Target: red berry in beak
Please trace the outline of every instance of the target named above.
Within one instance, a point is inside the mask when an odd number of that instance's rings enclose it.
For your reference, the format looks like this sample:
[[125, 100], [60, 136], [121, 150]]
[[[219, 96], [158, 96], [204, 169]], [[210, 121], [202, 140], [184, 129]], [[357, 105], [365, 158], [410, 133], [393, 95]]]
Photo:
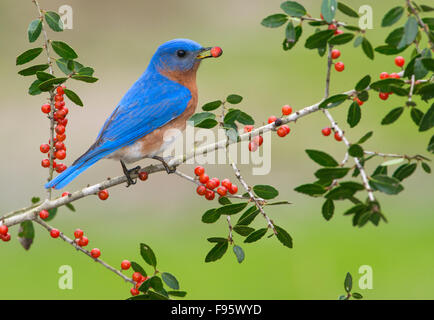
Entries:
[[221, 56], [223, 52], [221, 48], [219, 47], [214, 47], [210, 50], [210, 54], [215, 58], [219, 57]]

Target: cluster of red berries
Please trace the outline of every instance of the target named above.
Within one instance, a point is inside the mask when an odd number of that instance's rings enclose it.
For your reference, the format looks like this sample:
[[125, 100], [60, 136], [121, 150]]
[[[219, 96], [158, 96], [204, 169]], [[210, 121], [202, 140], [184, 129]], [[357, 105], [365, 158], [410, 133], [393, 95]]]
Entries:
[[[384, 79], [391, 78], [400, 79], [400, 75], [399, 74], [394, 72], [395, 73], [388, 74], [387, 72], [384, 72], [380, 73], [380, 79]], [[403, 68], [403, 67], [405, 63], [405, 59], [401, 56], [397, 56], [394, 61], [395, 61], [395, 65], [401, 68]], [[394, 93], [392, 92], [380, 92], [379, 94], [379, 98], [383, 100], [387, 100], [390, 94]]]
[[[84, 234], [83, 230], [79, 229], [74, 230], [74, 234], [75, 242], [78, 246], [83, 247], [87, 246], [89, 242], [89, 240]], [[100, 251], [98, 256], [91, 255], [95, 258], [99, 257], [100, 253]], [[99, 251], [99, 250], [100, 249], [96, 250]], [[96, 251], [95, 253], [97, 253]]]
[[[134, 272], [132, 276], [132, 280], [136, 282], [135, 287], [133, 287], [130, 291], [130, 293], [134, 296], [138, 295], [139, 294], [139, 290], [138, 290], [143, 283], [145, 281], [150, 278], [148, 276], [144, 276], [139, 272]], [[131, 262], [127, 260], [123, 260], [121, 263], [121, 268], [122, 270], [126, 270], [130, 269], [131, 265]]]
[[6, 242], [10, 241], [11, 237], [11, 236], [8, 232], [8, 227], [5, 225], [1, 225], [0, 228], [0, 237], [2, 240], [2, 241]]
[[[331, 134], [332, 130], [330, 127], [327, 127], [322, 129], [322, 134], [325, 136], [329, 136]], [[334, 137], [336, 141], [342, 141], [342, 137], [336, 130], [334, 136]]]
[[[55, 102], [54, 106], [56, 110], [53, 114], [54, 121], [56, 122], [55, 133], [56, 131], [56, 136], [53, 142], [53, 167], [56, 171], [56, 172], [60, 173], [67, 169], [67, 166], [61, 163], [56, 163], [55, 159], [62, 160], [66, 158], [66, 148], [64, 142], [66, 138], [65, 130], [68, 120], [66, 117], [69, 111], [65, 105], [64, 98], [64, 92], [65, 86], [63, 85], [56, 88], [56, 94], [54, 97]], [[50, 147], [51, 141], [47, 144], [42, 144], [40, 147], [40, 151], [45, 154], [50, 153]], [[45, 104], [41, 107], [41, 111], [46, 114], [50, 114], [51, 110], [51, 104]], [[47, 159], [43, 159], [41, 163], [42, 167], [46, 168], [50, 167], [50, 158], [45, 158]]]
[[197, 178], [201, 184], [197, 187], [196, 191], [200, 196], [204, 196], [208, 200], [213, 200], [215, 197], [215, 190], [221, 197], [226, 196], [228, 192], [231, 194], [236, 194], [238, 191], [238, 187], [234, 184], [232, 184], [230, 180], [226, 179], [222, 180], [221, 184], [219, 178], [214, 178], [210, 179], [208, 175], [205, 173], [205, 169], [201, 166], [197, 166], [194, 171]]
[[[339, 61], [339, 62], [334, 63], [334, 67], [336, 71], [341, 72], [345, 69], [345, 66], [343, 62]], [[331, 57], [333, 60], [338, 59], [341, 55], [341, 54], [340, 50], [336, 49], [333, 49], [331, 52]]]

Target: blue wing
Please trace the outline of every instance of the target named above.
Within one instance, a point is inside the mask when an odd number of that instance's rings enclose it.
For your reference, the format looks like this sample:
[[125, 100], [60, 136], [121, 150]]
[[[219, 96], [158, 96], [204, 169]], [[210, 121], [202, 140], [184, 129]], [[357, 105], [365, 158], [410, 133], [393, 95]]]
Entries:
[[88, 151], [75, 161], [72, 166], [44, 186], [48, 188], [54, 187], [59, 189], [65, 186], [82, 172], [102, 158], [125, 146], [131, 145], [136, 141], [181, 115], [185, 110], [191, 98], [191, 93], [187, 88], [156, 73], [150, 76], [145, 73], [127, 92], [111, 115], [106, 121], [99, 134], [95, 143], [90, 147]]

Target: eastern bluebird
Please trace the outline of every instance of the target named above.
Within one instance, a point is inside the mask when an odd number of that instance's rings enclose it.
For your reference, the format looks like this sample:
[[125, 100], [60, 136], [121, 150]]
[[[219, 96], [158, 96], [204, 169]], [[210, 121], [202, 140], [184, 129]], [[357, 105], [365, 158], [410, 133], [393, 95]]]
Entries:
[[185, 130], [186, 122], [194, 113], [198, 100], [198, 95], [196, 83], [196, 73], [202, 59], [212, 56], [206, 53], [212, 48], [204, 48], [196, 42], [186, 39], [175, 39], [162, 44], [154, 54], [146, 70], [125, 94], [100, 131], [94, 144], [66, 170], [44, 186], [48, 188], [60, 189], [64, 187], [86, 169], [104, 157], [120, 161], [124, 172], [128, 180], [128, 185], [134, 183], [130, 176], [131, 171], [137, 171], [140, 167], [128, 170], [124, 163], [132, 163], [144, 158], [153, 158], [162, 162], [169, 174], [171, 172], [164, 160], [157, 155], [168, 147], [163, 138], [166, 131], [170, 129]]

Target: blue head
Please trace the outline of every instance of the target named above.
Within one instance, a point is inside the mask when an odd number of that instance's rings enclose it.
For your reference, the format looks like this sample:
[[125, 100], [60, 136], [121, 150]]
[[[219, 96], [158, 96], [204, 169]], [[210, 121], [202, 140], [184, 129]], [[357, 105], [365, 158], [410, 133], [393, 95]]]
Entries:
[[174, 39], [162, 44], [157, 50], [153, 56], [150, 65], [159, 71], [168, 72], [174, 71], [175, 72], [187, 72], [196, 69], [202, 59], [210, 56], [205, 55], [202, 53], [211, 49], [209, 48], [203, 48], [200, 44], [188, 39]]

